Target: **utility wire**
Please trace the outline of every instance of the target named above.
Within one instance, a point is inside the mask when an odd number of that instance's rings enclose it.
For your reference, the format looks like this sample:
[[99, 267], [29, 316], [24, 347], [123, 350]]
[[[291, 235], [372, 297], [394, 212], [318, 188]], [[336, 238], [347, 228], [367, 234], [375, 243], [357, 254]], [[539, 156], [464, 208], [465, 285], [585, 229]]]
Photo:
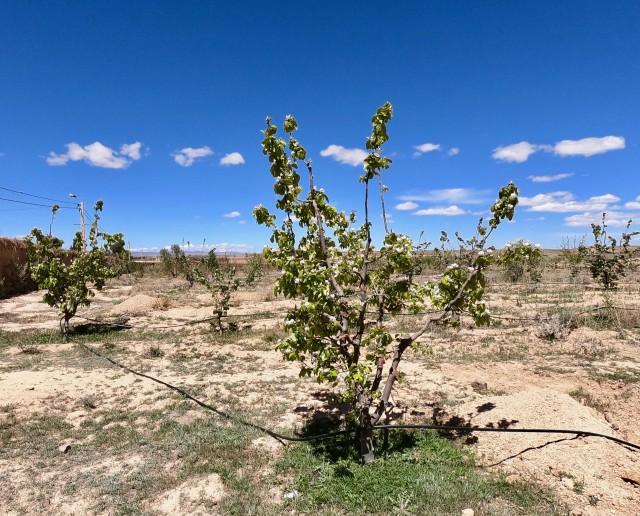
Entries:
[[26, 193], [21, 191], [13, 190], [8, 188], [2, 187], [0, 187], [0, 190], [10, 191], [8, 192], [16, 193], [27, 196], [55, 202], [60, 203], [73, 204], [71, 205], [77, 206], [77, 203], [76, 203], [69, 201], [60, 200], [44, 197]]
[[[54, 206], [49, 205], [34, 203], [23, 201], [16, 200], [0, 197], [0, 200], [21, 204], [36, 206], [51, 208]], [[59, 208], [64, 209], [76, 209], [75, 207], [67, 206], [62, 206]]]

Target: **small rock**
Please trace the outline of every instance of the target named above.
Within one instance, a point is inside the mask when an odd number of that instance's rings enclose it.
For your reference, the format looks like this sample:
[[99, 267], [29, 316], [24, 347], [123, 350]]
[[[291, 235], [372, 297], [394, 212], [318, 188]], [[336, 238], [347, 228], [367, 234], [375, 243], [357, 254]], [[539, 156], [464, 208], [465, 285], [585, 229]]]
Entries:
[[298, 497], [298, 492], [295, 490], [293, 490], [293, 491], [285, 493], [283, 496], [284, 499], [292, 499]]
[[67, 443], [63, 444], [58, 448], [59, 453], [65, 454], [71, 449], [71, 445]]
[[29, 387], [24, 390], [27, 390], [32, 391], [36, 388], [34, 387]]
[[573, 479], [566, 477], [562, 479], [562, 483], [567, 489], [572, 490], [574, 489], [575, 485]]
[[474, 516], [475, 513], [473, 509], [469, 508], [465, 509], [464, 509], [461, 514], [463, 516]]

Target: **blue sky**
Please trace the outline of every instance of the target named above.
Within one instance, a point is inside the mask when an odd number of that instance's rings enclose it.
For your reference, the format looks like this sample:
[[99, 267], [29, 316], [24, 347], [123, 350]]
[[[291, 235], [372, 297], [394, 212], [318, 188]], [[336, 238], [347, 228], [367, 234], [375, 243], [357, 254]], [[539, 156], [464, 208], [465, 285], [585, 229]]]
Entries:
[[[123, 233], [133, 249], [151, 249], [189, 241], [195, 247], [214, 246], [221, 250], [260, 251], [270, 236], [250, 215], [255, 204], [275, 205], [271, 176], [259, 142], [267, 114], [279, 124], [289, 112], [300, 122], [299, 138], [313, 159], [317, 182], [344, 211], [362, 208], [359, 161], [374, 110], [388, 99], [395, 108], [385, 152], [395, 160], [384, 180], [393, 230], [437, 241], [440, 230], [472, 235], [479, 215], [486, 212], [500, 186], [513, 179], [523, 195], [514, 222], [501, 228], [492, 243], [499, 246], [521, 236], [550, 248], [590, 232], [590, 224], [607, 211], [612, 231], [619, 232], [630, 217], [640, 223], [639, 155], [640, 3], [633, 1], [498, 1], [316, 2], [116, 1], [105, 2], [4, 0], [0, 24], [0, 188], [0, 198], [46, 204], [50, 201], [9, 192], [13, 190], [64, 201], [71, 192], [90, 207], [96, 199], [104, 199], [103, 230]], [[0, 200], [0, 236], [23, 236], [35, 226], [47, 228], [51, 217], [48, 208]], [[70, 243], [80, 217], [70, 204], [58, 214], [53, 230]]]

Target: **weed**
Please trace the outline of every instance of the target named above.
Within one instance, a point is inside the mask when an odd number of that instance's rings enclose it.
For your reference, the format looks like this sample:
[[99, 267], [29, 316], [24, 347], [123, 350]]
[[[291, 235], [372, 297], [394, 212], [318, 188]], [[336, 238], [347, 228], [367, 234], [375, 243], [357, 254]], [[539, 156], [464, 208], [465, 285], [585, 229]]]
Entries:
[[89, 395], [84, 397], [80, 400], [80, 405], [85, 409], [89, 410], [90, 409], [92, 410], [97, 408], [98, 404], [97, 397], [93, 395]]
[[626, 383], [636, 383], [640, 382], [640, 371], [636, 370], [628, 369], [625, 370], [619, 369], [603, 373], [596, 373], [595, 375], [597, 380], [616, 381]]
[[158, 346], [156, 345], [152, 345], [146, 350], [145, 355], [149, 358], [160, 358], [164, 356], [165, 354], [163, 350]]
[[584, 405], [588, 407], [594, 408], [597, 412], [605, 412], [608, 407], [607, 404], [602, 402], [597, 398], [585, 390], [581, 386], [579, 388], [570, 392], [569, 391], [569, 395]]

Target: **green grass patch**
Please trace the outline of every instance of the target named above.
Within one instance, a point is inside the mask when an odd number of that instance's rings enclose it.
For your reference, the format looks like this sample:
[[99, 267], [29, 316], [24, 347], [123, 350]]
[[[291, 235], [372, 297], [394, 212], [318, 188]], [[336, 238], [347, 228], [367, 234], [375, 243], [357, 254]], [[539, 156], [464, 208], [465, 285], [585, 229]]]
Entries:
[[294, 478], [289, 492], [296, 494], [288, 503], [291, 509], [316, 514], [392, 514], [396, 513], [442, 515], [458, 514], [467, 507], [482, 513], [517, 514], [560, 514], [558, 504], [549, 493], [534, 485], [506, 482], [502, 477], [484, 472], [476, 467], [473, 455], [449, 441], [427, 432], [394, 432], [389, 437], [389, 453], [368, 466], [360, 466], [352, 438], [316, 444], [302, 444], [291, 448], [277, 466], [280, 475]]

